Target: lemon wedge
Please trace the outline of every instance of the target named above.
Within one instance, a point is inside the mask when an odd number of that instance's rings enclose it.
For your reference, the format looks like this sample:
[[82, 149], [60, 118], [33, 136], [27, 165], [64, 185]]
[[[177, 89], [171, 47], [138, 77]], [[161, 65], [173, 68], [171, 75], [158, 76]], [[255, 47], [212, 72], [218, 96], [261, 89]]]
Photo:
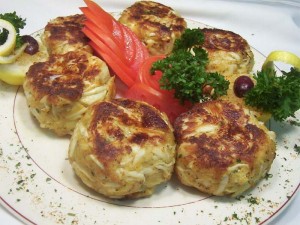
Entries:
[[262, 67], [262, 69], [270, 68], [270, 67], [272, 68], [274, 64], [272, 63], [275, 61], [281, 62], [289, 64], [293, 66], [297, 69], [300, 70], [300, 58], [296, 55], [290, 52], [286, 51], [274, 51], [270, 53], [266, 59]]
[[6, 21], [7, 20], [0, 19], [0, 27], [1, 29], [5, 29], [8, 31], [8, 35], [7, 39], [4, 44], [0, 45], [0, 56], [6, 56], [10, 54], [14, 50], [16, 43], [16, 31], [14, 27], [10, 22]]
[[0, 65], [0, 71], [1, 69], [0, 76], [0, 80], [1, 80], [8, 84], [13, 85], [22, 85], [24, 81], [26, 72], [28, 68], [25, 66], [20, 65], [10, 66], [13, 64], [3, 64], [5, 65]]
[[23, 53], [27, 45], [28, 44], [23, 44], [21, 47], [14, 51], [9, 55], [5, 56], [0, 56], [0, 64], [9, 64], [15, 62]]
[[29, 68], [33, 63], [41, 61], [46, 61], [48, 58], [48, 53], [46, 47], [39, 42], [39, 52], [33, 55], [31, 55], [21, 52], [22, 54], [14, 62], [7, 64], [0, 64], [0, 80], [1, 80], [8, 84], [13, 85], [22, 85], [24, 81], [27, 72]]

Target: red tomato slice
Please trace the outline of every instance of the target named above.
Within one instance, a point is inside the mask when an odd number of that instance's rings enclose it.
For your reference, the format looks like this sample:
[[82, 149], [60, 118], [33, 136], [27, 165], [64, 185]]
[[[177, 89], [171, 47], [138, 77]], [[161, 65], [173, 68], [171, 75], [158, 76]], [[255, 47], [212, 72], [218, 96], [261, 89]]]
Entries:
[[84, 0], [84, 1], [89, 9], [93, 12], [93, 14], [97, 16], [97, 18], [101, 19], [102, 22], [98, 21], [101, 22], [98, 24], [106, 24], [108, 29], [111, 31], [112, 31], [113, 27], [112, 20], [115, 20], [112, 15], [111, 15], [101, 8], [98, 4], [93, 1], [89, 0]]
[[88, 20], [92, 21], [95, 25], [99, 26], [99, 28], [101, 28], [107, 32], [105, 33], [109, 33], [111, 34], [113, 27], [112, 19], [108, 19], [104, 17], [102, 17], [94, 13], [90, 8], [86, 7], [80, 7], [80, 9]]
[[161, 90], [160, 86], [159, 81], [162, 75], [162, 72], [160, 71], [154, 71], [156, 72], [152, 75], [150, 72], [151, 66], [152, 68], [153, 63], [166, 57], [165, 55], [158, 55], [156, 56], [152, 56], [148, 58], [144, 61], [140, 67], [138, 74], [139, 78], [139, 81], [155, 89], [156, 90], [163, 92], [167, 90]]
[[150, 104], [159, 109], [161, 108], [160, 106], [160, 102], [162, 102], [164, 97], [163, 96], [161, 93], [142, 83], [135, 83], [134, 85], [129, 88], [124, 97], [136, 100], [144, 101]]
[[116, 59], [116, 55], [115, 57], [112, 53], [108, 53], [107, 49], [99, 47], [99, 45], [98, 45], [93, 42], [90, 43], [90, 44], [95, 50], [104, 60], [119, 78], [129, 87], [133, 85], [134, 83], [134, 81], [127, 75], [131, 73], [132, 73], [131, 69], [127, 67], [117, 60]]
[[[88, 28], [90, 32], [94, 34], [90, 39], [98, 46], [96, 39], [100, 45], [104, 44], [113, 52], [113, 56], [119, 59], [116, 61], [122, 61], [131, 72], [126, 74], [131, 77], [132, 80], [136, 80], [138, 75], [138, 70], [142, 62], [149, 56], [148, 52], [146, 48], [142, 43], [130, 29], [120, 23], [115, 19], [108, 13], [103, 10], [100, 6], [93, 2], [89, 0], [85, 0], [87, 7], [81, 7], [82, 12], [86, 15], [87, 21], [85, 22], [86, 28]], [[114, 65], [110, 65], [115, 72], [119, 70], [114, 67]], [[120, 67], [124, 68], [124, 64]], [[123, 80], [125, 78], [120, 78]]]
[[91, 41], [90, 45], [105, 61], [126, 85], [131, 86], [135, 83], [133, 79], [131, 79], [131, 74], [134, 73], [131, 68], [126, 65], [122, 61], [107, 45], [97, 38], [97, 36], [90, 30], [86, 27], [84, 27], [83, 30], [84, 33]]
[[[85, 27], [87, 28], [94, 33], [96, 37], [94, 37], [98, 39], [101, 41], [116, 54], [119, 59], [122, 60], [126, 65], [126, 60], [123, 49], [120, 47], [111, 35], [112, 34], [107, 34], [106, 31], [98, 27], [93, 23], [91, 21], [87, 20], [86, 22], [85, 20]], [[90, 40], [94, 41], [94, 39], [92, 39]]]
[[172, 124], [178, 116], [182, 113], [185, 112], [191, 108], [191, 104], [189, 104], [181, 105], [177, 99], [174, 99], [173, 95], [170, 93], [171, 94], [162, 93], [142, 83], [135, 83], [134, 85], [129, 88], [124, 97], [136, 100], [138, 100], [146, 102], [152, 105], [162, 112], [165, 112], [169, 119]]
[[125, 28], [124, 28], [125, 26], [121, 24], [119, 24], [119, 26], [122, 31], [124, 35], [124, 37], [123, 41], [125, 46], [124, 45], [124, 50], [126, 54], [127, 62], [131, 65], [132, 65], [135, 59], [137, 51], [136, 47], [136, 43], [130, 32]]
[[105, 34], [107, 36], [111, 36], [118, 45], [122, 48], [124, 48], [124, 43], [123, 39], [124, 37], [123, 32], [119, 24], [116, 20], [113, 19], [109, 20], [104, 20], [103, 17], [100, 17], [96, 15], [87, 7], [80, 7], [81, 11], [83, 12], [87, 19], [87, 21], [91, 22], [100, 29], [101, 29], [103, 33], [101, 33], [101, 35]]
[[[98, 37], [102, 35], [98, 35], [93, 31], [99, 32], [99, 30], [95, 27], [93, 27], [89, 25], [90, 26], [86, 26], [82, 29], [83, 33], [91, 40], [90, 46], [99, 54], [110, 67], [114, 72], [124, 83], [130, 87], [134, 82], [137, 77], [138, 72], [131, 68], [124, 57], [124, 52], [117, 47], [114, 49], [110, 46], [105, 37]], [[114, 44], [111, 45], [115, 46]]]
[[125, 47], [124, 38], [124, 34], [119, 22], [114, 20], [113, 21], [113, 29], [112, 33], [115, 38], [115, 39], [124, 50]]
[[137, 44], [136, 45], [135, 47], [136, 47], [135, 57], [133, 59], [131, 66], [134, 70], [138, 71], [142, 63], [149, 57], [149, 53], [146, 47], [139, 39], [133, 31], [131, 30], [126, 26], [122, 24], [121, 25], [123, 28], [124, 33], [126, 32], [129, 34], [132, 39], [133, 43]]

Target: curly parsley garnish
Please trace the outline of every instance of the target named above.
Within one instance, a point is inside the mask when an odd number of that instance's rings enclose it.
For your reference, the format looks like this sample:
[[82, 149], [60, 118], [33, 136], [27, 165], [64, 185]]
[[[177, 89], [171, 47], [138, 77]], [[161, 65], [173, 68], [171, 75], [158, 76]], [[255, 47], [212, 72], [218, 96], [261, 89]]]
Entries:
[[296, 154], [300, 154], [300, 145], [299, 147], [296, 143], [294, 146], [294, 150], [298, 153]]
[[291, 68], [290, 72], [286, 72], [282, 71], [282, 76], [276, 76], [276, 71], [272, 68], [268, 68], [261, 71], [254, 75], [254, 78], [257, 82], [255, 86], [250, 91], [246, 93], [245, 98], [246, 104], [262, 109], [263, 111], [270, 112], [276, 121], [284, 121], [288, 117], [295, 117], [295, 113], [300, 107], [300, 71], [294, 68]]
[[249, 205], [259, 204], [258, 198], [254, 197], [251, 197], [247, 199], [247, 202], [251, 204]]
[[212, 73], [206, 72], [206, 67], [208, 60], [207, 52], [201, 47], [204, 41], [204, 35], [200, 29], [186, 29], [181, 38], [176, 40], [174, 46], [172, 53], [164, 59], [154, 63], [151, 69], [152, 75], [156, 70], [160, 70], [163, 74], [160, 80], [160, 88], [167, 90], [175, 90], [174, 97], [180, 100], [181, 103], [188, 101], [194, 103], [211, 99], [215, 99], [218, 97], [226, 94], [228, 89], [229, 83], [224, 77], [218, 73]]
[[[14, 48], [18, 48], [21, 47], [23, 43], [22, 39], [20, 35], [20, 29], [23, 29], [26, 24], [26, 19], [23, 19], [17, 15], [15, 11], [12, 13], [8, 13], [0, 14], [0, 18], [9, 22], [14, 26], [17, 34], [16, 39], [16, 47]], [[1, 30], [3, 31], [0, 30], [0, 45], [4, 44], [8, 36], [8, 31], [5, 29]]]

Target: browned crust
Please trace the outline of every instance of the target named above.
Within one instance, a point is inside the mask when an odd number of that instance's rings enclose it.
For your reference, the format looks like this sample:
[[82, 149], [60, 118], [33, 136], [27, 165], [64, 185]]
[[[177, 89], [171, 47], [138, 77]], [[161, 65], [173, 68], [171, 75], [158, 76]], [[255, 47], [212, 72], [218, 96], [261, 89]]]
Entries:
[[89, 39], [86, 37], [82, 31], [84, 25], [85, 17], [82, 13], [74, 15], [63, 17], [58, 17], [47, 24], [45, 28], [45, 42], [50, 53], [58, 53], [59, 49], [62, 48], [62, 45], [76, 45], [77, 48], [90, 50], [88, 43]]
[[203, 28], [202, 30], [204, 34], [205, 38], [203, 46], [206, 49], [210, 51], [223, 50], [223, 51], [244, 52], [249, 46], [246, 40], [244, 39], [239, 35], [231, 31], [224, 30], [213, 28]]
[[142, 147], [146, 143], [153, 143], [154, 145], [165, 140], [164, 133], [172, 133], [171, 129], [168, 123], [162, 118], [162, 114], [155, 108], [147, 104], [127, 99], [115, 99], [110, 102], [106, 101], [93, 105], [91, 115], [92, 113], [92, 119], [88, 129], [91, 134], [94, 151], [94, 154], [98, 156], [98, 160], [102, 162], [104, 165], [111, 161], [117, 160], [121, 155], [130, 153], [132, 149], [132, 144], [137, 144]]
[[[217, 100], [203, 103], [197, 105], [190, 111], [181, 115], [175, 122], [174, 126], [175, 132], [175, 136], [179, 145], [183, 143], [189, 143], [189, 147], [185, 148], [187, 155], [184, 160], [187, 161], [192, 161], [200, 168], [219, 168], [220, 170], [224, 170], [229, 166], [236, 163], [238, 161], [246, 162], [251, 166], [254, 162], [256, 153], [259, 151], [261, 145], [265, 145], [265, 140], [268, 138], [266, 133], [255, 125], [249, 123], [249, 116], [245, 114], [243, 110], [240, 106], [224, 101]], [[217, 134], [202, 133], [195, 136], [187, 136], [189, 133], [194, 132], [197, 128], [198, 124], [197, 120], [201, 120], [203, 124], [210, 124], [218, 126], [219, 130]], [[184, 132], [182, 128], [184, 123], [188, 128]], [[184, 120], [191, 121], [185, 123]]]
[[[186, 21], [176, 13], [172, 8], [156, 2], [148, 1], [138, 1], [131, 6], [124, 10], [119, 19], [120, 22], [126, 24], [130, 27], [134, 27], [133, 30], [140, 40], [144, 42], [146, 46], [148, 46], [150, 53], [155, 54], [152, 51], [164, 52], [166, 54], [172, 49], [167, 46], [173, 44], [175, 38], [179, 38], [186, 28], [187, 26]], [[155, 44], [152, 42], [148, 43], [150, 38]]]
[[42, 97], [47, 96], [48, 98], [48, 102], [55, 104], [61, 98], [72, 101], [75, 101], [81, 98], [83, 91], [84, 84], [83, 81], [93, 79], [100, 72], [101, 68], [94, 66], [89, 66], [89, 55], [83, 52], [77, 51], [79, 52], [69, 52], [65, 54], [61, 55], [54, 55], [50, 56], [49, 60], [45, 62], [39, 62], [32, 65], [29, 69], [26, 75], [28, 81], [32, 87], [33, 93], [36, 95], [37, 99], [41, 99]]
[[[125, 10], [126, 11], [130, 11], [130, 17], [142, 27], [142, 26], [146, 26], [155, 27], [161, 30], [162, 34], [164, 32], [170, 33], [171, 31], [182, 32], [184, 31], [186, 27], [186, 23], [184, 19], [175, 14], [173, 9], [172, 8], [156, 2], [148, 1], [139, 1], [134, 4]], [[159, 19], [161, 19], [165, 18], [168, 17], [169, 19], [174, 21], [170, 26], [166, 26], [166, 25], [161, 23]], [[150, 15], [156, 17], [158, 21], [150, 20], [148, 19]]]

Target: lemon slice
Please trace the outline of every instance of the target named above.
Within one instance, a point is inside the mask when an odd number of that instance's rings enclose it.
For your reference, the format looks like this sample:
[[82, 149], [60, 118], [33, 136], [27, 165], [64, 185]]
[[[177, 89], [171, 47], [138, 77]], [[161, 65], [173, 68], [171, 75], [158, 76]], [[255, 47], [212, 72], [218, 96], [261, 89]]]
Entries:
[[0, 20], [0, 28], [5, 29], [8, 31], [8, 36], [6, 41], [4, 44], [0, 45], [0, 56], [6, 56], [10, 54], [14, 49], [16, 44], [16, 31], [13, 25], [9, 22], [5, 20], [1, 19]]
[[266, 59], [262, 67], [262, 69], [271, 68], [274, 66], [273, 62], [276, 61], [277, 61], [289, 64], [293, 66], [297, 69], [300, 70], [300, 58], [296, 55], [290, 52], [284, 51], [274, 51], [270, 53]]
[[14, 64], [2, 64], [4, 65], [0, 65], [0, 71], [1, 69], [0, 76], [0, 80], [1, 80], [8, 84], [13, 85], [22, 85], [24, 81], [25, 77], [25, 75], [28, 69], [26, 66], [18, 65], [10, 66]]
[[39, 42], [39, 52], [33, 55], [30, 55], [25, 53], [20, 55], [13, 63], [5, 64], [0, 64], [0, 80], [1, 80], [8, 84], [13, 85], [22, 85], [24, 81], [27, 72], [29, 68], [33, 63], [41, 61], [46, 61], [48, 58], [48, 53], [46, 47]]
[[27, 45], [27, 44], [28, 43], [24, 44], [19, 48], [9, 55], [7, 56], [0, 56], [0, 64], [9, 64], [15, 62], [23, 53]]
[[6, 64], [0, 64], [0, 80], [12, 85], [21, 85], [24, 81], [26, 73], [31, 64], [33, 63], [30, 55], [26, 54], [22, 54], [17, 60], [12, 63]]

